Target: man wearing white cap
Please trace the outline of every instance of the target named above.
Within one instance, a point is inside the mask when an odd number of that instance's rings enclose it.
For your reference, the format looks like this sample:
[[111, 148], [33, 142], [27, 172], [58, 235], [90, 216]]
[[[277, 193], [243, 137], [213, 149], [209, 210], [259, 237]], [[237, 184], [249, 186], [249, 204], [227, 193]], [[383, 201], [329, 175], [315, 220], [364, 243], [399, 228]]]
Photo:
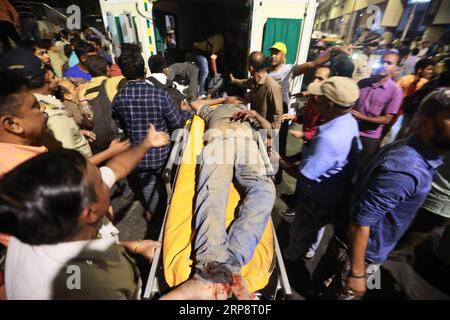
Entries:
[[299, 166], [287, 162], [275, 154], [273, 160], [279, 160], [280, 167], [293, 177], [297, 178], [297, 185], [298, 195], [296, 216], [290, 227], [289, 238], [289, 244], [284, 254], [287, 259], [294, 261], [298, 259], [315, 239], [318, 231], [324, 226], [330, 223], [335, 223], [342, 219], [348, 204], [351, 191], [351, 179], [357, 166], [358, 156], [362, 148], [359, 136], [358, 124], [350, 112], [353, 105], [359, 97], [359, 88], [351, 79], [344, 77], [332, 77], [322, 83], [314, 83], [309, 85], [308, 89], [310, 93], [318, 96], [317, 109], [324, 123], [318, 127], [317, 134], [303, 150], [301, 161]]

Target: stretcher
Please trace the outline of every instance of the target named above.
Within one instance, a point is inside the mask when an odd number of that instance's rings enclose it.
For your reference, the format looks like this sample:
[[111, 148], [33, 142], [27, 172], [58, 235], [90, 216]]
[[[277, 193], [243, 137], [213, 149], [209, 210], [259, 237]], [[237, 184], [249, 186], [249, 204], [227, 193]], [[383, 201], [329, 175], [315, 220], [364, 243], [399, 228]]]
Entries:
[[[143, 299], [151, 299], [158, 297], [161, 293], [182, 283], [191, 276], [193, 260], [191, 251], [195, 233], [193, 225], [196, 178], [198, 171], [197, 158], [201, 153], [203, 146], [204, 121], [196, 115], [192, 119], [188, 120], [185, 129], [177, 132], [171, 154], [163, 174], [167, 192], [167, 208], [158, 240], [162, 242], [162, 248], [158, 248], [155, 253], [144, 292]], [[261, 298], [270, 299], [289, 298], [292, 294], [274, 228], [270, 218], [261, 240], [255, 251], [253, 258], [248, 264], [244, 266], [241, 272], [246, 282], [250, 292], [254, 293]], [[229, 199], [227, 209], [227, 227], [232, 221], [241, 196], [232, 184], [229, 191]], [[268, 174], [274, 173], [263, 141], [259, 133], [255, 133], [260, 152], [265, 163]]]

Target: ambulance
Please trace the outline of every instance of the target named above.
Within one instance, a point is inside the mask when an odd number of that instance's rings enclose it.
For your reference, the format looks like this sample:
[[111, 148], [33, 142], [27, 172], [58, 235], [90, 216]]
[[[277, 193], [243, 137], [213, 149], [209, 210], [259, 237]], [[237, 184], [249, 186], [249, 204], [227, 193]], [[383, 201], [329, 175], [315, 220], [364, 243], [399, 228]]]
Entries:
[[[139, 45], [146, 62], [151, 55], [159, 54], [164, 55], [169, 63], [182, 62], [185, 58], [185, 53], [191, 51], [193, 42], [205, 39], [211, 35], [232, 30], [238, 35], [234, 49], [235, 55], [234, 60], [242, 70], [246, 71], [246, 58], [251, 51], [262, 51], [265, 55], [269, 54], [269, 48], [276, 42], [284, 42], [287, 46], [287, 51], [286, 63], [297, 64], [305, 62], [307, 57], [318, 0], [99, 0], [105, 27], [112, 41], [111, 48], [114, 57], [119, 57], [122, 43], [133, 43]], [[302, 77], [298, 77], [291, 83], [291, 95], [300, 92]]]

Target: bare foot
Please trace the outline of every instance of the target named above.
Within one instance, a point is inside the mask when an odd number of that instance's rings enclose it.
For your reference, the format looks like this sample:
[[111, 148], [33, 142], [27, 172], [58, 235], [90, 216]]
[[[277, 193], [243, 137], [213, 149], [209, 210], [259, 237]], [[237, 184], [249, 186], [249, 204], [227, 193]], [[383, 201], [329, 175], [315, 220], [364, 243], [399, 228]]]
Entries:
[[186, 281], [168, 293], [162, 296], [159, 300], [227, 300], [230, 293], [230, 285], [223, 283], [214, 283], [208, 282], [197, 278], [193, 278]]
[[249, 291], [246, 283], [245, 280], [240, 273], [233, 273], [232, 277], [231, 290], [231, 291], [237, 300], [253, 300], [253, 298], [250, 292]]

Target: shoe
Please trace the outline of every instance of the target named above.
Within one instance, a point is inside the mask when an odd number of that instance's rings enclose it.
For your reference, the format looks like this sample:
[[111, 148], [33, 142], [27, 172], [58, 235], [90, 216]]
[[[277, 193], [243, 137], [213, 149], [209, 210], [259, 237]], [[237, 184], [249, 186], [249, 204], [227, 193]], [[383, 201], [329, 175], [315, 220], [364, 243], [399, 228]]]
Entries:
[[197, 98], [201, 99], [205, 99], [207, 96], [204, 94], [201, 95]]
[[312, 250], [308, 250], [308, 252], [303, 256], [307, 259], [310, 259], [314, 257], [316, 252]]
[[290, 209], [292, 208], [282, 211], [282, 215], [286, 217], [295, 217], [296, 213], [296, 210], [294, 209]]

